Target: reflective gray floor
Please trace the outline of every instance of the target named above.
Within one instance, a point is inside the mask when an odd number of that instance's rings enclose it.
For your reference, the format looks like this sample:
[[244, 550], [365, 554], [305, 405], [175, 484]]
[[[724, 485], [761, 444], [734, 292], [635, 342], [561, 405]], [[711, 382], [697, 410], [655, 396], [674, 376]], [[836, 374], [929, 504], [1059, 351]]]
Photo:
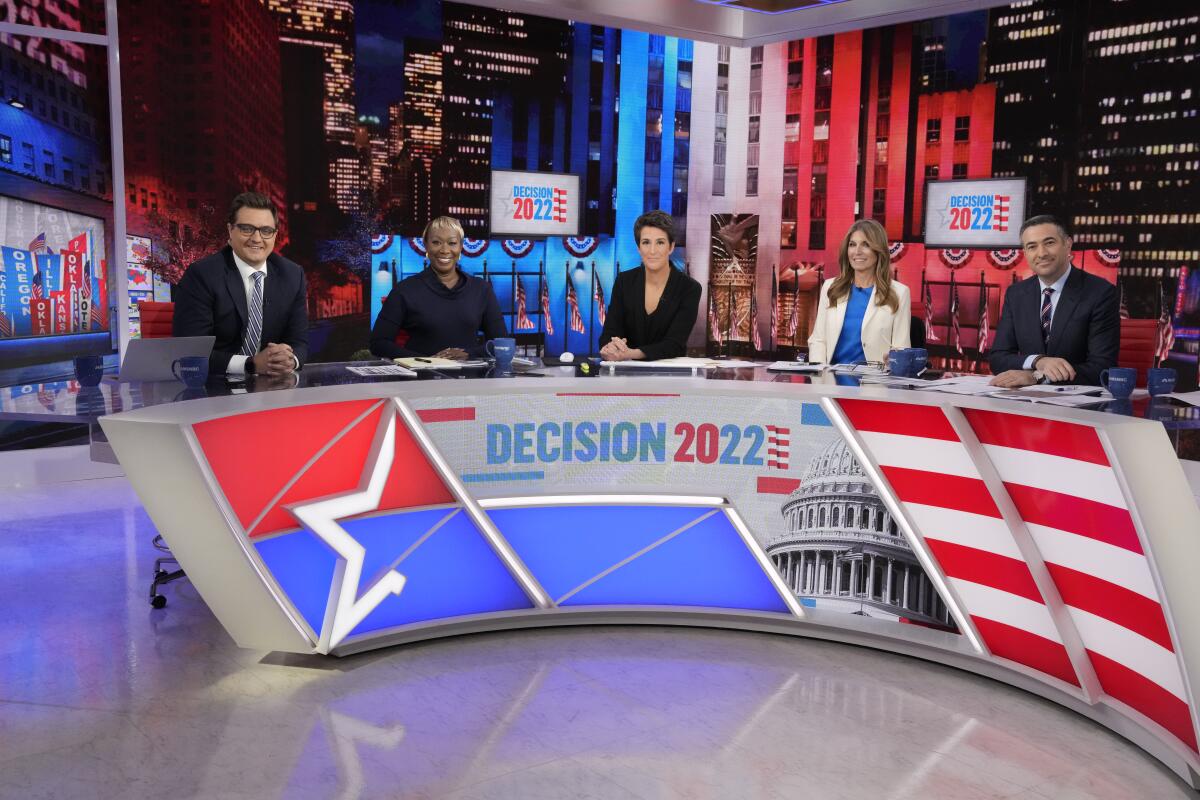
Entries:
[[637, 628], [564, 629], [487, 635], [413, 645], [335, 662], [237, 650], [186, 583], [169, 587], [170, 606], [155, 612], [147, 603], [152, 527], [123, 479], [0, 493], [0, 690], [0, 798], [276, 797], [637, 798], [1053, 798], [1195, 798], [1185, 786], [1143, 752], [1089, 721], [1020, 691], [936, 665], [846, 646], [781, 636], [683, 629]]

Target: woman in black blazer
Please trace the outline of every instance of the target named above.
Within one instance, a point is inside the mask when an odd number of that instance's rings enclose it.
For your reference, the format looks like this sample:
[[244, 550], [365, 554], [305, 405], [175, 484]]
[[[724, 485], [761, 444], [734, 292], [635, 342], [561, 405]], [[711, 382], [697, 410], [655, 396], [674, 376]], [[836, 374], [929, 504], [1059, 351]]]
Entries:
[[671, 266], [670, 258], [675, 246], [673, 218], [664, 211], [658, 210], [641, 215], [635, 223], [635, 236], [642, 262], [639, 267], [618, 274], [613, 286], [610, 304], [600, 340], [602, 358], [609, 361], [665, 359], [685, 355], [688, 338], [697, 318], [701, 295], [701, 284]]

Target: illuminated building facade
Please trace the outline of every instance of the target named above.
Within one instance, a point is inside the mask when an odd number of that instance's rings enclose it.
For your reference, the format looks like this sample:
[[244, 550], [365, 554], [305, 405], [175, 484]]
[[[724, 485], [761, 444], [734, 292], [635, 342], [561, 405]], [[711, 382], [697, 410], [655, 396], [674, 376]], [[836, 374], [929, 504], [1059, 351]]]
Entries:
[[[446, 195], [435, 207], [459, 218], [470, 235], [485, 236], [488, 222], [488, 185], [492, 159], [493, 117], [498, 93], [521, 100], [513, 115], [513, 141], [524, 142], [519, 154], [524, 169], [545, 170], [553, 169], [554, 123], [565, 91], [569, 25], [563, 21], [461, 4], [443, 4], [443, 100], [442, 151], [445, 182], [433, 181], [435, 187], [445, 187]], [[519, 92], [506, 92], [509, 86], [521, 87]]]
[[1087, 18], [1087, 36], [1083, 51], [1087, 76], [1079, 100], [1081, 124], [1073, 170], [1073, 222], [1076, 238], [1090, 245], [1122, 250], [1121, 268], [1129, 295], [1137, 298], [1130, 312], [1141, 317], [1158, 317], [1156, 285], [1161, 278], [1177, 278], [1181, 264], [1194, 269], [1200, 264], [1200, 213], [1195, 213], [1200, 173], [1200, 7], [1187, 3], [1136, 4], [1093, 0]]
[[[130, 73], [142, 77], [127, 84], [122, 96], [125, 128], [126, 198], [133, 232], [137, 232], [140, 215], [156, 210], [178, 215], [187, 225], [196, 220], [196, 213], [209, 206], [221, 214], [233, 195], [250, 188], [267, 194], [287, 216], [284, 116], [281, 85], [281, 57], [275, 22], [257, 0], [181, 0], [168, 6], [147, 0], [129, 0], [120, 30], [122, 54]], [[236, 103], [252, 97], [254, 113], [237, 113]]]
[[1027, 177], [1029, 210], [1069, 216], [1072, 200], [1071, 164], [1075, 162], [1078, 143], [1079, 88], [1082, 82], [1082, 67], [1078, 59], [1078, 45], [1084, 34], [1076, 8], [1080, 2], [1048, 0], [1031, 0], [991, 10], [987, 35], [985, 75], [998, 88], [993, 167], [995, 177]]
[[[111, 183], [104, 131], [107, 121], [104, 50], [63, 41], [0, 34], [0, 81], [0, 113], [0, 168], [46, 183], [101, 197], [109, 197]], [[40, 24], [73, 31], [96, 32], [98, 21], [89, 18], [87, 9], [65, 4], [41, 8], [21, 7], [18, 20], [27, 24]]]
[[326, 137], [330, 194], [337, 208], [343, 211], [357, 211], [365, 184], [359, 172], [358, 158], [354, 140], [356, 120], [354, 82], [354, 0], [260, 0], [277, 20], [279, 40], [318, 48], [324, 57], [324, 129]]

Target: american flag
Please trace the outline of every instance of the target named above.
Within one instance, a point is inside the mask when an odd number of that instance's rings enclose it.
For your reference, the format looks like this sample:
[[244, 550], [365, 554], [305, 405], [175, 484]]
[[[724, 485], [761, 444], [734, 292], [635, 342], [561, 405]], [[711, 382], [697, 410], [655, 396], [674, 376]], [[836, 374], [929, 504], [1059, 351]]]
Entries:
[[533, 330], [536, 326], [529, 317], [526, 311], [526, 296], [525, 291], [518, 276], [516, 279], [516, 315], [515, 330]]
[[931, 285], [925, 279], [923, 274], [922, 279], [923, 287], [922, 298], [924, 310], [924, 322], [926, 338], [927, 341], [938, 341], [934, 327], [933, 318]]
[[46, 235], [43, 231], [29, 243], [28, 250], [35, 254], [48, 254], [50, 251], [47, 245]]
[[44, 298], [44, 277], [39, 265], [35, 270], [32, 278], [31, 295], [31, 300], [39, 300]]
[[12, 322], [7, 315], [0, 311], [0, 336], [7, 337], [12, 337], [14, 333]]
[[606, 304], [604, 291], [598, 274], [595, 270], [595, 265], [593, 261], [592, 267], [593, 283], [593, 298], [597, 305], [597, 315], [599, 322], [602, 326], [606, 323]]
[[569, 326], [570, 330], [578, 333], [584, 333], [585, 329], [579, 306], [577, 293], [568, 268], [567, 275], [567, 300], [569, 312]]
[[1173, 328], [1172, 309], [1163, 288], [1160, 292], [1160, 306], [1161, 310], [1157, 329], [1155, 351], [1156, 364], [1161, 364], [1167, 360], [1174, 343], [1175, 336]]
[[758, 322], [758, 312], [756, 298], [756, 286], [752, 284], [750, 295], [750, 328], [752, 345], [755, 351], [762, 351], [762, 342]]
[[981, 271], [980, 286], [978, 336], [977, 348], [981, 357], [988, 349], [988, 340], [990, 332], [990, 324], [988, 303], [987, 286], [982, 272]]
[[950, 331], [949, 335], [951, 343], [960, 355], [963, 353], [959, 315], [959, 298], [957, 286], [954, 274], [955, 273], [951, 272], [950, 293], [950, 305], [949, 309], [950, 317]]
[[1125, 291], [1123, 284], [1119, 284], [1119, 319], [1130, 319], [1130, 313], [1127, 305]]
[[717, 306], [715, 296], [710, 285], [709, 292], [708, 317], [709, 333], [710, 338], [716, 345], [720, 346], [723, 341], [717, 310]]
[[[1195, 751], [1197, 745], [1184, 678], [1146, 550], [1102, 440], [1092, 426], [1000, 411], [961, 409], [961, 419], [979, 445], [967, 446], [942, 407], [847, 398], [837, 403], [882, 477], [880, 491], [893, 495], [912, 527], [914, 550], [928, 556], [933, 576], [944, 576], [957, 623], [986, 646], [991, 654], [1080, 689], [1093, 702], [1142, 714]], [[999, 478], [998, 484], [985, 482], [981, 465]], [[1073, 653], [1064, 642], [1079, 642]]]
[[778, 310], [779, 294], [778, 275], [774, 264], [772, 267], [772, 285], [770, 315], [770, 323], [769, 328], [771, 344], [774, 345], [777, 336], [778, 322]]
[[553, 335], [554, 331], [552, 322], [548, 284], [547, 278], [541, 263], [539, 261], [540, 291], [540, 302], [545, 330], [546, 335]]
[[793, 303], [789, 317], [787, 336], [789, 343], [794, 344], [796, 335], [798, 330], [798, 313], [800, 298], [798, 272], [795, 279], [795, 285], [793, 295]]
[[88, 310], [86, 316], [81, 314], [77, 320], [81, 330], [85, 330], [89, 328], [93, 314], [92, 303], [92, 284], [90, 263], [85, 263], [82, 281], [79, 290], [79, 310], [82, 311], [85, 306]]

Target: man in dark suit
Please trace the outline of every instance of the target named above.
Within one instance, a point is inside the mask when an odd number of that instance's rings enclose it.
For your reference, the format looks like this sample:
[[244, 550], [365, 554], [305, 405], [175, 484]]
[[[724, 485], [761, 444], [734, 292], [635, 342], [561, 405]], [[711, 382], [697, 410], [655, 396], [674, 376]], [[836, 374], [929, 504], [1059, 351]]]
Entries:
[[302, 267], [272, 252], [278, 231], [277, 211], [267, 196], [250, 192], [238, 195], [231, 204], [227, 226], [229, 243], [225, 248], [190, 265], [175, 290], [174, 336], [214, 335], [215, 341], [210, 360], [210, 374], [283, 376], [299, 369], [306, 359], [308, 330], [306, 284]]
[[991, 384], [1003, 387], [1018, 387], [1041, 383], [1099, 384], [1101, 371], [1116, 365], [1120, 337], [1118, 292], [1112, 283], [1073, 267], [1070, 260], [1072, 240], [1064, 225], [1052, 215], [1039, 215], [1026, 220], [1020, 229], [1024, 256], [1035, 275], [1008, 288], [989, 359], [994, 377]]

